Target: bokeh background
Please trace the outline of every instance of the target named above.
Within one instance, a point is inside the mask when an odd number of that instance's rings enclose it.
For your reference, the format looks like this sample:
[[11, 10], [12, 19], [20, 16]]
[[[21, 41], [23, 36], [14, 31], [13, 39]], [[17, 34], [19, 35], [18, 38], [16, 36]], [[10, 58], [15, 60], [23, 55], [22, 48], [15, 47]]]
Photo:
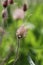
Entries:
[[[15, 58], [16, 54], [15, 55], [16, 50], [15, 50], [17, 46], [17, 40], [15, 36], [16, 32], [16, 29], [26, 21], [27, 23], [31, 23], [35, 25], [36, 29], [35, 27], [35, 30], [31, 30], [33, 31], [29, 30], [25, 38], [20, 39], [20, 46], [21, 44], [20, 48], [19, 55], [20, 53], [19, 58], [16, 63], [15, 65], [30, 65], [28, 62], [27, 57], [28, 59], [28, 55], [30, 55], [35, 64], [36, 65], [43, 65], [43, 0], [25, 0], [29, 2], [27, 2], [28, 6], [28, 10], [26, 11], [26, 15], [24, 19], [25, 20], [12, 20], [12, 18], [8, 21], [10, 21], [10, 24], [8, 23], [9, 24], [7, 28], [6, 26], [5, 29], [7, 33], [7, 35], [6, 33], [2, 39], [1, 43], [0, 44], [0, 65], [6, 57], [7, 57], [9, 52], [10, 52], [10, 56], [9, 57], [4, 65], [13, 65], [13, 62]], [[0, 27], [2, 23], [2, 13], [3, 7], [1, 3], [1, 0], [0, 1]], [[21, 0], [14, 0], [14, 2], [17, 2], [17, 6], [20, 6], [18, 7], [22, 6], [22, 4], [26, 1], [24, 0], [25, 1]], [[11, 10], [12, 13], [13, 11], [12, 12], [13, 8], [17, 7], [13, 5], [15, 4], [12, 5], [10, 6]]]

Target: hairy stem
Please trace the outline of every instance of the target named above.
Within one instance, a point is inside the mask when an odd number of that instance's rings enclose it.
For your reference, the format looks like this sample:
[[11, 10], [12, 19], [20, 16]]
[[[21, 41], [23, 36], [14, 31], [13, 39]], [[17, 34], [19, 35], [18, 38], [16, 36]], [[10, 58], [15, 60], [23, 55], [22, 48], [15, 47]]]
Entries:
[[15, 64], [19, 58], [19, 54], [20, 44], [20, 40], [21, 39], [17, 38], [17, 50], [15, 60], [13, 64], [14, 65], [15, 65]]

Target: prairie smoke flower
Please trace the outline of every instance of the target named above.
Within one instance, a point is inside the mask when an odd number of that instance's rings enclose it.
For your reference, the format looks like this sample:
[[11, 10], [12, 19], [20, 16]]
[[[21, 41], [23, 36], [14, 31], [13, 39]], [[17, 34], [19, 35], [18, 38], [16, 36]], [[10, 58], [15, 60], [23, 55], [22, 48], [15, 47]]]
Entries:
[[8, 0], [8, 4], [13, 4], [13, 0]]
[[6, 8], [8, 4], [7, 0], [4, 0], [3, 3], [2, 3], [4, 8]]
[[27, 5], [25, 3], [23, 6], [23, 11], [27, 11]]
[[27, 11], [27, 10], [29, 6], [29, 0], [23, 0], [23, 10], [26, 11]]
[[24, 25], [24, 24], [17, 30], [16, 35], [18, 38], [24, 37], [29, 29], [31, 29], [31, 30], [35, 28], [35, 26], [34, 25], [29, 23], [30, 24]]
[[21, 38], [21, 37], [25, 36], [25, 35], [27, 31], [27, 30], [23, 24], [17, 31], [16, 33], [17, 37]]
[[17, 20], [18, 19], [23, 19], [24, 17], [24, 11], [22, 9], [18, 8], [13, 12], [12, 17], [13, 15], [13, 19]]
[[4, 21], [7, 20], [8, 16], [7, 8], [6, 10], [5, 8], [2, 12], [2, 17]]

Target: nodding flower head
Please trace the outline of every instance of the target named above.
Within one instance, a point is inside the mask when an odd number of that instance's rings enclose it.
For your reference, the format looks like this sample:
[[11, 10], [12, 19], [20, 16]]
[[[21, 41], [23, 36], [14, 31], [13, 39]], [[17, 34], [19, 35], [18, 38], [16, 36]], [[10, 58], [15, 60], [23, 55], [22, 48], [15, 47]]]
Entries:
[[8, 0], [8, 4], [13, 4], [14, 1], [12, 0]]
[[5, 31], [1, 26], [0, 29], [0, 34], [2, 34], [2, 36], [5, 32]]
[[24, 17], [24, 12], [21, 8], [17, 8], [13, 13], [12, 17], [13, 15], [13, 19], [17, 20], [18, 19], [23, 19]]
[[5, 21], [8, 17], [8, 14], [7, 9], [4, 9], [2, 12], [2, 17]]
[[17, 31], [16, 34], [18, 38], [24, 37], [27, 31], [27, 30], [23, 24]]
[[18, 38], [24, 37], [30, 28], [30, 30], [31, 30], [35, 28], [35, 26], [34, 25], [29, 23], [30, 24], [24, 24], [17, 30], [16, 35]]
[[23, 6], [23, 11], [27, 11], [27, 5], [25, 3]]
[[3, 3], [3, 7], [6, 8], [8, 4], [7, 0], [5, 0]]

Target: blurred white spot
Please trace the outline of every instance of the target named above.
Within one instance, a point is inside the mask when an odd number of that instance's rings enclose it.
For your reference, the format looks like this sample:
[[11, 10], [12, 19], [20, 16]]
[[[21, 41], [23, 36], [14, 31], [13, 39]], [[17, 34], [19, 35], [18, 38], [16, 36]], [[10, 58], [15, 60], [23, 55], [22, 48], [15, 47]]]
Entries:
[[31, 23], [28, 23], [26, 26], [26, 28], [31, 30], [35, 29], [35, 25]]
[[28, 60], [30, 65], [35, 65], [35, 64], [30, 56], [28, 56]]

